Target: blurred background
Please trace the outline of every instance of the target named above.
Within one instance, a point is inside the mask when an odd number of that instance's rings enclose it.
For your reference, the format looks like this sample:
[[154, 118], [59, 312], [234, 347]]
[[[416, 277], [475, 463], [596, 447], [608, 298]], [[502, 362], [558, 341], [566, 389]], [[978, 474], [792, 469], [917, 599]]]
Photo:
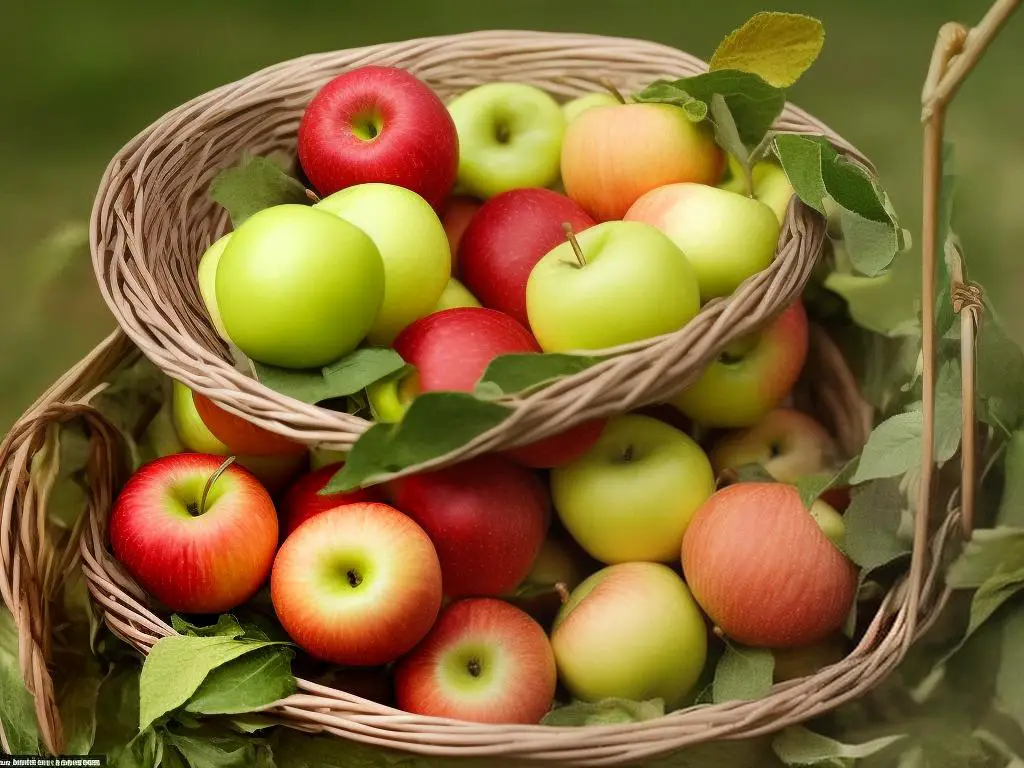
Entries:
[[[760, 9], [805, 12], [823, 20], [827, 36], [823, 54], [804, 80], [791, 89], [790, 98], [835, 128], [873, 159], [905, 225], [920, 240], [920, 92], [935, 34], [945, 20], [975, 23], [989, 6], [982, 0], [626, 0], [296, 0], [132, 0], [53, 0], [4, 9], [5, 40], [0, 49], [0, 352], [0, 433], [59, 374], [115, 327], [98, 291], [88, 256], [87, 226], [94, 193], [109, 158], [133, 135], [167, 111], [201, 93], [279, 61], [308, 53], [422, 36], [490, 28], [580, 31], [652, 39], [708, 58], [721, 38]], [[949, 138], [956, 144], [956, 168], [962, 177], [957, 212], [971, 277], [985, 284], [1002, 320], [1019, 341], [1024, 341], [1022, 242], [1024, 238], [1024, 99], [1020, 99], [1024, 60], [1024, 15], [1019, 15], [970, 79], [950, 116]], [[901, 269], [911, 301], [918, 250], [914, 249]]]

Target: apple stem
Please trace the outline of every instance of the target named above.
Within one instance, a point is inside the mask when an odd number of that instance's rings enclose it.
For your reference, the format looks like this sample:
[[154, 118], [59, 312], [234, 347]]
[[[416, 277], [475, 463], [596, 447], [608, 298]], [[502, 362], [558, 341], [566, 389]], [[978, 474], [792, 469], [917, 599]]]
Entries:
[[623, 451], [622, 456], [622, 461], [627, 463], [632, 461], [634, 457], [635, 450], [633, 444], [629, 444]]
[[321, 198], [312, 190], [306, 187], [305, 192], [306, 197], [314, 204], [320, 202]]
[[720, 639], [725, 640], [726, 638], [724, 631], [717, 624], [713, 626], [712, 631], [713, 634]]
[[613, 83], [608, 78], [602, 78], [600, 82], [604, 88], [610, 92], [621, 104], [625, 104], [626, 100], [623, 95]]
[[200, 516], [206, 512], [208, 496], [214, 484], [219, 478], [237, 459], [233, 456], [229, 456], [214, 472], [207, 481], [204, 487], [201, 498], [198, 513]]
[[580, 268], [587, 266], [586, 260], [580, 245], [573, 230], [572, 225], [568, 222], [563, 222], [563, 229], [577, 259]]
[[563, 606], [568, 601], [570, 594], [566, 584], [562, 582], [558, 582], [552, 587], [559, 597], [560, 601]]

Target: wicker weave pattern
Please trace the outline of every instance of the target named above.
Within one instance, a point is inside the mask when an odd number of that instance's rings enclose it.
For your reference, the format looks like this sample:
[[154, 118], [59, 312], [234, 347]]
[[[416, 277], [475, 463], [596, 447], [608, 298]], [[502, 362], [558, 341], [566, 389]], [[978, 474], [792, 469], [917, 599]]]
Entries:
[[[657, 78], [687, 76], [704, 71], [707, 65], [688, 54], [651, 42], [573, 34], [490, 31], [418, 40], [308, 56], [274, 66], [195, 99], [161, 118], [125, 146], [109, 165], [95, 203], [90, 231], [94, 265], [104, 297], [125, 333], [165, 372], [261, 427], [301, 442], [348, 449], [370, 424], [360, 418], [301, 403], [267, 388], [232, 367], [225, 347], [212, 328], [198, 292], [195, 268], [204, 248], [229, 227], [225, 213], [205, 197], [208, 184], [220, 169], [231, 164], [245, 151], [258, 154], [281, 149], [292, 151], [298, 122], [309, 97], [330, 78], [344, 70], [371, 63], [400, 65], [421, 77], [445, 98], [484, 82], [512, 79], [537, 85], [563, 99], [600, 88], [593, 79], [606, 76], [625, 92], [635, 91]], [[483, 453], [539, 440], [588, 419], [655, 402], [683, 388], [729, 342], [770, 320], [801, 294], [822, 248], [826, 230], [822, 218], [798, 201], [791, 206], [779, 242], [776, 260], [768, 270], [749, 279], [731, 298], [710, 302], [692, 322], [676, 333], [618, 348], [628, 352], [526, 397], [509, 399], [514, 415], [463, 448], [416, 469], [450, 463]], [[776, 127], [781, 131], [825, 134], [855, 161], [869, 167], [868, 161], [831, 130], [796, 107], [788, 104]]]

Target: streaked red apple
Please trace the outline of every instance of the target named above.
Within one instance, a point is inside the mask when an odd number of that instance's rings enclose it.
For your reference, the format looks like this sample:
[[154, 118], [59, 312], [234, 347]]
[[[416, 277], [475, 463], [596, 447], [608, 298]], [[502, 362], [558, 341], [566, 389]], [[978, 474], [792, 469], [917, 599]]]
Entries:
[[281, 524], [283, 537], [287, 537], [300, 525], [310, 518], [335, 507], [364, 502], [383, 502], [381, 488], [373, 487], [323, 495], [319, 493], [342, 467], [343, 463], [333, 463], [304, 474], [289, 487], [279, 506], [279, 519]]
[[709, 454], [716, 476], [724, 470], [750, 464], [759, 464], [777, 481], [792, 483], [806, 476], [825, 472], [834, 467], [839, 449], [824, 427], [811, 417], [794, 409], [776, 408], [752, 427], [727, 433], [717, 440]]

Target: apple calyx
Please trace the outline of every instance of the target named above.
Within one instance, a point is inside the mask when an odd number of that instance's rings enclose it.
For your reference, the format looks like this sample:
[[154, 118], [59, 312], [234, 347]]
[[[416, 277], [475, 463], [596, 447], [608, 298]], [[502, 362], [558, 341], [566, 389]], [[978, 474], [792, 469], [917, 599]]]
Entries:
[[214, 484], [220, 477], [236, 460], [236, 456], [228, 456], [222, 463], [211, 475], [206, 482], [198, 506], [193, 503], [188, 505], [188, 510], [192, 516], [198, 517], [204, 514], [207, 510], [207, 506], [208, 496]]
[[359, 571], [354, 568], [349, 568], [346, 572], [346, 576], [349, 586], [354, 589], [360, 586], [363, 580], [363, 578]]
[[620, 461], [623, 463], [630, 463], [635, 457], [635, 446], [631, 443], [625, 447], [620, 455]]
[[475, 657], [469, 659], [467, 666], [467, 670], [472, 677], [477, 678], [482, 674], [482, 665], [479, 659]]
[[582, 268], [587, 266], [587, 262], [577, 238], [573, 230], [572, 225], [568, 222], [563, 222], [562, 227], [571, 246], [578, 262], [577, 268]]
[[601, 78], [600, 83], [620, 104], [627, 104], [626, 99], [616, 86], [607, 78]]
[[305, 195], [310, 202], [315, 205], [315, 204], [320, 202], [321, 200], [320, 196], [313, 190], [309, 188], [305, 188]]
[[561, 604], [563, 605], [568, 602], [570, 595], [567, 585], [563, 582], [558, 582], [553, 585], [554, 592], [558, 595]]

